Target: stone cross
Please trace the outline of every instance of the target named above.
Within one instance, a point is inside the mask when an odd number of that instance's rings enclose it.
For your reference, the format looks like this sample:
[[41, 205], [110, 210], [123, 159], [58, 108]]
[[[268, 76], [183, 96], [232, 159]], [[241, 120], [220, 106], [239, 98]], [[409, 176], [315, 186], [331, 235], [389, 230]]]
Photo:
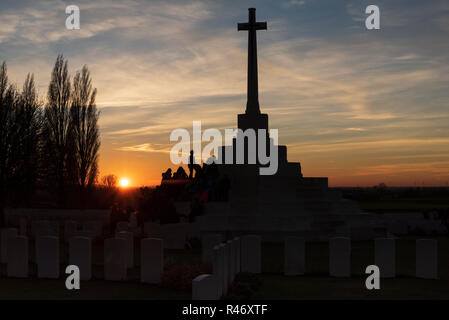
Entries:
[[246, 23], [238, 23], [238, 31], [248, 31], [248, 62], [247, 97], [247, 101], [246, 114], [260, 114], [260, 111], [258, 99], [258, 78], [257, 55], [257, 49], [256, 30], [267, 30], [267, 22], [256, 22], [255, 11], [257, 10], [254, 8], [249, 8], [249, 21]]

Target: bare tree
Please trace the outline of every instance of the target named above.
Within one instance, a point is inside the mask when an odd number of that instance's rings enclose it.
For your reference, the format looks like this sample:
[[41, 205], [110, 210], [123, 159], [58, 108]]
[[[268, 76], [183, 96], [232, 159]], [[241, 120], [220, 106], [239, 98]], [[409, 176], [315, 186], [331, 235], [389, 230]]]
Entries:
[[8, 161], [9, 141], [9, 131], [10, 123], [11, 119], [12, 107], [10, 102], [11, 94], [8, 81], [7, 71], [7, 67], [5, 62], [3, 62], [0, 68], [0, 195], [3, 200], [4, 196], [6, 175], [6, 170]]
[[65, 200], [65, 187], [67, 180], [67, 164], [70, 122], [70, 113], [69, 113], [71, 89], [70, 78], [68, 72], [68, 64], [62, 55], [58, 55], [52, 73], [47, 96], [47, 105], [44, 111], [43, 136], [43, 151], [46, 158], [43, 165], [46, 169], [46, 177], [50, 187], [56, 188], [58, 196], [58, 201], [61, 206]]
[[[48, 89], [46, 106], [43, 110], [36, 89], [33, 75], [28, 74], [21, 93], [8, 81], [6, 62], [0, 66], [0, 214], [3, 214], [3, 208], [7, 203], [24, 203], [32, 198], [39, 178], [42, 177], [50, 191], [56, 191], [58, 205], [66, 205], [69, 184], [75, 184], [83, 190], [95, 183], [98, 175], [98, 156], [100, 144], [98, 123], [99, 113], [95, 105], [96, 89], [92, 89], [92, 82], [87, 66], [75, 74], [73, 92], [68, 71], [68, 63], [61, 54], [56, 59]], [[0, 225], [4, 221], [0, 215]], [[75, 200], [79, 202], [75, 192]]]
[[116, 187], [117, 183], [117, 178], [115, 175], [111, 174], [105, 176], [103, 176], [101, 180], [104, 187], [109, 188], [107, 189], [112, 189]]
[[33, 75], [28, 74], [21, 93], [18, 99], [15, 111], [15, 124], [17, 135], [13, 146], [16, 150], [14, 180], [15, 188], [20, 197], [16, 198], [23, 203], [29, 201], [34, 191], [38, 173], [39, 151], [39, 139], [41, 128], [42, 120], [41, 108], [42, 104], [39, 100], [36, 89]]
[[3, 216], [3, 209], [5, 205], [6, 193], [8, 189], [11, 177], [12, 168], [14, 164], [14, 151], [12, 148], [14, 139], [17, 135], [15, 134], [14, 117], [14, 111], [17, 101], [17, 92], [14, 86], [9, 84], [7, 73], [7, 67], [4, 61], [0, 67], [0, 225], [3, 225], [4, 221]]
[[26, 202], [30, 199], [34, 189], [37, 177], [39, 136], [40, 126], [40, 105], [36, 91], [33, 76], [28, 75], [24, 84], [22, 92], [19, 94], [14, 86], [8, 83], [6, 63], [3, 63], [0, 69], [0, 164], [0, 188], [1, 206], [5, 205], [6, 198], [11, 201], [22, 203]]
[[99, 114], [95, 105], [96, 89], [92, 89], [92, 82], [88, 68], [85, 65], [82, 70], [77, 72], [74, 78], [71, 104], [70, 111], [70, 138], [71, 136], [70, 171], [74, 182], [83, 190], [91, 186], [96, 182], [98, 174], [98, 156], [100, 145], [98, 122]]

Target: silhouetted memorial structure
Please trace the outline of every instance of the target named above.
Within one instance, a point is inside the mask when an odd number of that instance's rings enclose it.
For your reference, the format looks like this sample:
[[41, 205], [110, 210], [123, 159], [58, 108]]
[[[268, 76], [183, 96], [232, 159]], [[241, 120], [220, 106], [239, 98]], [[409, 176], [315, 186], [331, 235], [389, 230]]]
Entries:
[[[369, 215], [362, 214], [353, 202], [341, 198], [339, 192], [328, 189], [328, 178], [303, 177], [300, 163], [287, 161], [287, 146], [277, 145], [278, 155], [278, 172], [273, 175], [259, 175], [260, 163], [249, 164], [248, 157], [248, 141], [245, 141], [245, 164], [236, 164], [236, 138], [231, 146], [224, 146], [219, 152], [219, 158], [226, 159], [227, 148], [233, 148], [233, 164], [219, 164], [220, 173], [229, 175], [231, 183], [228, 202], [205, 202], [205, 215], [198, 218], [202, 232], [219, 232], [231, 234], [241, 234], [251, 232], [261, 234], [264, 238], [269, 239], [282, 237], [288, 234], [317, 238], [338, 235], [346, 235], [350, 230], [366, 224]], [[238, 115], [238, 128], [244, 130], [251, 128], [255, 130], [265, 129], [269, 137], [268, 115], [261, 113], [258, 98], [258, 75], [256, 31], [267, 29], [267, 22], [256, 22], [255, 9], [250, 7], [248, 23], [238, 23], [238, 31], [248, 31], [248, 64], [247, 103], [245, 113]], [[272, 139], [267, 139], [267, 151], [269, 143], [273, 143]]]

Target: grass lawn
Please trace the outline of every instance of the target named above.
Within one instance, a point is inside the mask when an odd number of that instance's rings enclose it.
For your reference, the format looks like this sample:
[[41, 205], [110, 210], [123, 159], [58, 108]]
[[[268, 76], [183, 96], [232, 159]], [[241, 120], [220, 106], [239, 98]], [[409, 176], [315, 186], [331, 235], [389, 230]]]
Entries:
[[[283, 246], [279, 244], [264, 244], [262, 255], [263, 274], [259, 276], [262, 281], [261, 287], [253, 293], [252, 299], [449, 299], [449, 237], [439, 237], [439, 280], [423, 280], [414, 278], [415, 266], [415, 237], [405, 237], [397, 240], [397, 279], [381, 279], [381, 290], [368, 291], [365, 287], [365, 266], [374, 263], [373, 253], [374, 249], [372, 241], [352, 242], [352, 275], [351, 279], [329, 278], [328, 273], [328, 243], [311, 243], [306, 246], [306, 276], [286, 277], [282, 276], [283, 264]], [[93, 280], [81, 283], [81, 290], [68, 291], [65, 287], [65, 275], [61, 273], [61, 280], [42, 280], [36, 278], [36, 269], [34, 263], [34, 252], [31, 250], [30, 269], [31, 277], [27, 279], [6, 279], [6, 265], [1, 265], [0, 292], [0, 299], [191, 299], [191, 290], [176, 290], [161, 286], [140, 284], [139, 279], [139, 267], [129, 270], [128, 275], [129, 280], [125, 282], [117, 282], [103, 281], [103, 271], [102, 260], [103, 254], [101, 242], [93, 245]], [[188, 265], [200, 265], [201, 256], [199, 248], [190, 250], [166, 250], [165, 255], [166, 266], [183, 264]], [[64, 244], [61, 248], [62, 270], [66, 266], [67, 248]], [[139, 248], [135, 247], [136, 266], [139, 265]], [[30, 249], [35, 246], [30, 242]]]

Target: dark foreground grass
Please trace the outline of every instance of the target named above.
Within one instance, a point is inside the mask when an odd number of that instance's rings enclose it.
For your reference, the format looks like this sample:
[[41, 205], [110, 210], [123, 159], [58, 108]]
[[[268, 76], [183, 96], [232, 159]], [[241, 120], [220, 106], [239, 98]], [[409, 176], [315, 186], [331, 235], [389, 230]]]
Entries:
[[[414, 278], [415, 268], [415, 237], [397, 239], [397, 279], [381, 279], [381, 290], [366, 290], [365, 285], [365, 267], [374, 263], [374, 247], [372, 241], [352, 242], [352, 276], [349, 280], [328, 277], [328, 243], [311, 243], [306, 246], [306, 276], [287, 277], [283, 276], [283, 244], [264, 244], [262, 254], [263, 274], [259, 276], [262, 284], [252, 295], [251, 299], [402, 299], [449, 299], [449, 237], [438, 237], [439, 261], [439, 280], [423, 280]], [[32, 276], [28, 279], [6, 279], [6, 266], [2, 265], [0, 283], [0, 299], [157, 299], [191, 299], [191, 290], [176, 290], [161, 286], [141, 284], [139, 280], [140, 251], [136, 246], [135, 259], [136, 267], [128, 271], [128, 282], [116, 282], [104, 281], [102, 261], [103, 253], [101, 243], [96, 243], [93, 248], [93, 280], [81, 283], [81, 290], [68, 291], [65, 287], [65, 274], [61, 274], [61, 278], [57, 280], [37, 280], [33, 254], [31, 251], [30, 271]], [[200, 249], [189, 250], [169, 250], [165, 252], [166, 267], [173, 265], [199, 265], [201, 258]], [[62, 273], [67, 262], [67, 247], [61, 246], [61, 258], [64, 263], [61, 267]], [[30, 249], [34, 246], [30, 243]]]
[[393, 279], [381, 279], [381, 290], [367, 290], [365, 287], [365, 277], [356, 276], [349, 279], [332, 278], [323, 276], [284, 277], [278, 274], [269, 274], [262, 277], [263, 283], [261, 289], [252, 296], [252, 299], [287, 300], [310, 299], [419, 299], [449, 299], [449, 280], [424, 280], [405, 277], [400, 277]]

